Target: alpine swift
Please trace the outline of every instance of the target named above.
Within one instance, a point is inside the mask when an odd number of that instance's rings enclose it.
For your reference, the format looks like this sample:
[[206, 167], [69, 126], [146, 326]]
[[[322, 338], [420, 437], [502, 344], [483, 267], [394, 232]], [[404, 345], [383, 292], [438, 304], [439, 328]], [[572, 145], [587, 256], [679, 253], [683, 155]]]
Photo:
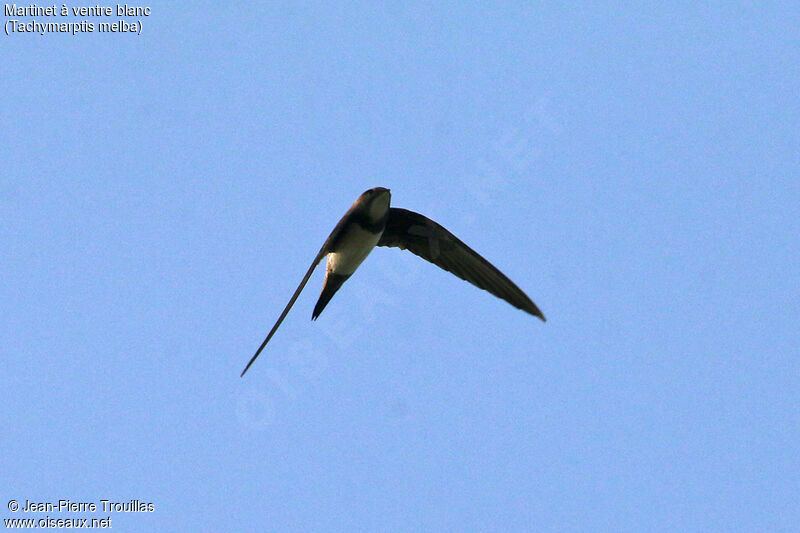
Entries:
[[286, 306], [267, 336], [240, 375], [245, 374], [272, 337], [293, 305], [321, 259], [327, 255], [326, 273], [323, 288], [312, 314], [312, 320], [316, 320], [336, 292], [364, 260], [375, 246], [394, 247], [410, 251], [416, 255], [463, 279], [524, 311], [545, 321], [544, 315], [525, 293], [495, 267], [439, 224], [420, 214], [405, 209], [390, 207], [390, 190], [382, 187], [376, 187], [366, 191], [358, 198], [337, 224], [323, 245]]

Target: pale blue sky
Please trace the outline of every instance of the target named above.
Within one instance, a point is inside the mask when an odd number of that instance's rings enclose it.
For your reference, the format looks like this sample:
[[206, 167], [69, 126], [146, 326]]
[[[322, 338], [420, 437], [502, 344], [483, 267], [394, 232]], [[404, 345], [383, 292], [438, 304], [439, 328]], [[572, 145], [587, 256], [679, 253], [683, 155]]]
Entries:
[[[274, 3], [250, 8], [202, 2], [154, 4], [140, 35], [2, 35], [0, 179], [0, 336], [2, 340], [0, 518], [31, 516], [6, 511], [7, 500], [151, 501], [156, 511], [145, 515], [114, 515], [114, 530], [127, 531], [797, 531], [800, 523], [800, 253], [800, 71], [799, 12], [793, 3], [584, 4], [572, 9], [556, 3], [383, 4]], [[309, 321], [324, 275], [320, 267], [274, 339], [243, 380], [238, 375], [285, 304], [329, 231], [360, 192], [375, 185], [392, 188], [393, 204], [433, 217], [495, 264], [529, 294], [549, 319], [544, 324], [404, 251], [377, 249], [316, 321]]]

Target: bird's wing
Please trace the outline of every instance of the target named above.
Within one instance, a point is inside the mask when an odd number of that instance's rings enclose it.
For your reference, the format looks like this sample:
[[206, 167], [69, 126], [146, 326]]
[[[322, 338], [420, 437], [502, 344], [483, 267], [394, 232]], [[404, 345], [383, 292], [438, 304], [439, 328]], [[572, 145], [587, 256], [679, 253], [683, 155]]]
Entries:
[[254, 362], [274, 334], [288, 313], [311, 276], [315, 268], [323, 257], [328, 253], [328, 247], [330, 237], [315, 258], [290, 300], [265, 339], [247, 364], [240, 376], [242, 378], [249, 368]]
[[443, 269], [504, 300], [512, 305], [537, 317], [544, 321], [545, 317], [528, 296], [507, 277], [495, 267], [439, 224], [418, 213], [400, 208], [391, 208], [386, 227], [377, 246], [393, 247], [408, 250]]

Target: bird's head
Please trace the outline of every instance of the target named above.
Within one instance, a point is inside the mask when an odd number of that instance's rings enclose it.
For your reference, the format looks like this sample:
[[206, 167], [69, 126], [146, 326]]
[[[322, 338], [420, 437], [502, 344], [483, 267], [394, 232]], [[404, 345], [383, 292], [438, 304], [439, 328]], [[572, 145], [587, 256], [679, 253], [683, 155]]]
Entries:
[[378, 220], [383, 218], [386, 214], [389, 208], [391, 196], [390, 190], [382, 187], [376, 187], [363, 192], [356, 203], [363, 205], [372, 220]]

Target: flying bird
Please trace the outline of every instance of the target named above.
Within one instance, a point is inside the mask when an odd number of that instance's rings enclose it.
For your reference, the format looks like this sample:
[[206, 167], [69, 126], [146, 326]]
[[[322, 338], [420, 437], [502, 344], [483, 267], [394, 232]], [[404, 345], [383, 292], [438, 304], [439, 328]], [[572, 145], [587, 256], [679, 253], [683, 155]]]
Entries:
[[380, 186], [364, 191], [337, 224], [323, 245], [286, 306], [267, 336], [242, 372], [242, 377], [260, 354], [288, 313], [320, 261], [327, 255], [327, 266], [323, 288], [312, 314], [312, 320], [316, 320], [337, 291], [376, 246], [394, 247], [409, 251], [424, 259], [488, 292], [522, 310], [545, 321], [544, 315], [525, 293], [495, 267], [439, 224], [420, 214], [405, 209], [390, 207], [390, 190]]

